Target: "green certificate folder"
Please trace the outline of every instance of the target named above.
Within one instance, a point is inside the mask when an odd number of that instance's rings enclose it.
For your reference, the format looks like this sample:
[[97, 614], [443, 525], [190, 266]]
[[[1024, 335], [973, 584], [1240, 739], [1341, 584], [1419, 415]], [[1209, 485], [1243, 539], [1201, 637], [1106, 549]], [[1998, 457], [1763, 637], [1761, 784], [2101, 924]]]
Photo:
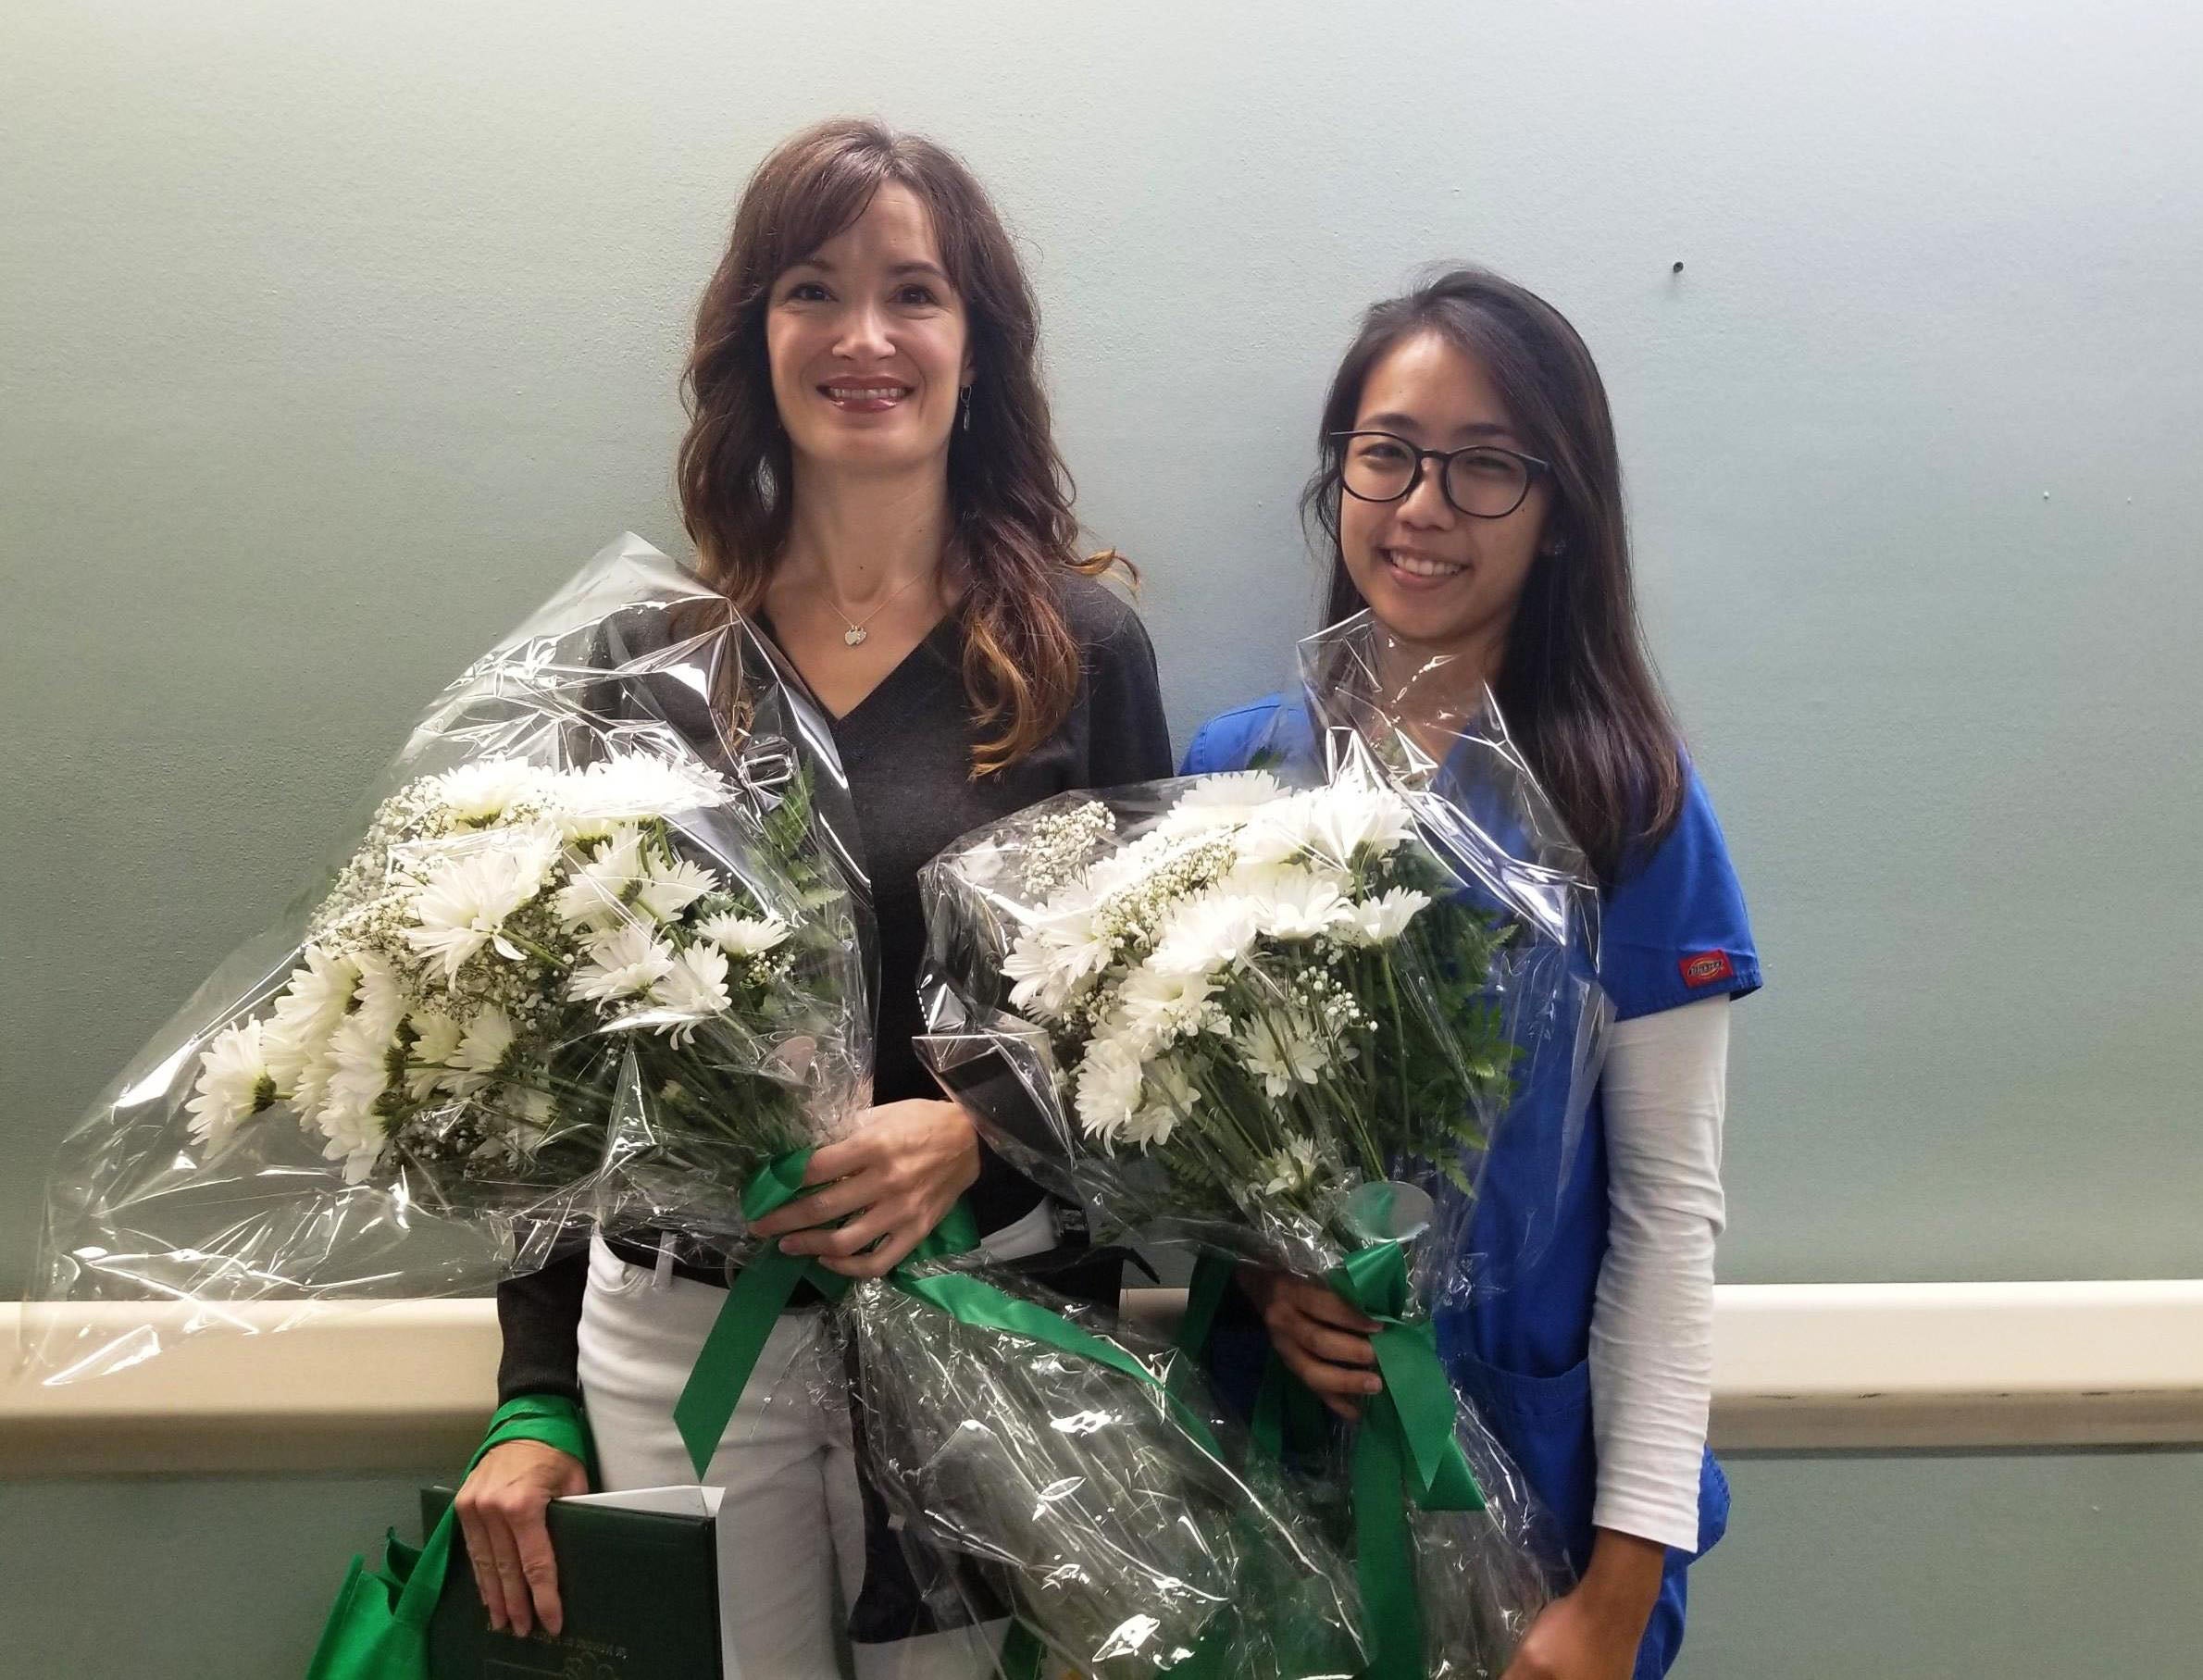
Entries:
[[[734, 1665], [723, 1665], [716, 1529], [718, 1488], [677, 1487], [558, 1500], [549, 1506], [548, 1526], [558, 1566], [565, 1631], [554, 1640], [537, 1628], [527, 1639], [490, 1629], [460, 1532], [454, 1534], [450, 1573], [429, 1630], [429, 1674], [433, 1680], [720, 1680]], [[424, 1530], [433, 1526], [452, 1500], [453, 1488], [438, 1487], [420, 1493]]]

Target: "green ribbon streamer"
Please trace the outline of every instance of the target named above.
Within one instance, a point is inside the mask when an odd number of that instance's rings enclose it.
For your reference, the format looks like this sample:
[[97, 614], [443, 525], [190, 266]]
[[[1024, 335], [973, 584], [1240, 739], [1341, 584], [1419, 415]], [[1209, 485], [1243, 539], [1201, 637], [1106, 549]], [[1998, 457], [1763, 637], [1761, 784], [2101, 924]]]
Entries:
[[[737, 1274], [673, 1411], [677, 1426], [699, 1478], [703, 1478], [769, 1335], [799, 1283], [808, 1282], [829, 1300], [840, 1300], [853, 1280], [824, 1268], [815, 1258], [786, 1253], [777, 1242], [765, 1246]], [[741, 1205], [745, 1220], [753, 1224], [805, 1193], [803, 1179], [813, 1151], [806, 1149], [781, 1155], [760, 1169], [744, 1190]], [[977, 1230], [968, 1207], [960, 1200], [889, 1276], [897, 1282], [908, 1266], [968, 1251], [977, 1247]]]
[[1435, 1325], [1426, 1317], [1408, 1318], [1411, 1303], [1406, 1254], [1400, 1244], [1386, 1241], [1357, 1251], [1327, 1275], [1328, 1281], [1355, 1308], [1382, 1326], [1371, 1338], [1385, 1388], [1367, 1403], [1355, 1440], [1351, 1470], [1358, 1571], [1373, 1647], [1371, 1680], [1421, 1680], [1427, 1671], [1407, 1511], [1408, 1500], [1425, 1510], [1482, 1511], [1486, 1502], [1456, 1437], [1455, 1395], [1438, 1352]]
[[[1371, 1339], [1385, 1388], [1366, 1403], [1349, 1469], [1354, 1513], [1356, 1562], [1372, 1648], [1370, 1680], [1422, 1680], [1427, 1672], [1407, 1510], [1409, 1500], [1425, 1510], [1481, 1511], [1487, 1503], [1457, 1440], [1454, 1391], [1438, 1352], [1435, 1325], [1425, 1317], [1413, 1317], [1406, 1252], [1399, 1242], [1383, 1242], [1357, 1250], [1326, 1276], [1336, 1291], [1380, 1327]], [[1281, 1459], [1288, 1443], [1304, 1450], [1320, 1446], [1326, 1430], [1322, 1401], [1272, 1353], [1263, 1370], [1249, 1426], [1257, 1449]], [[1205, 1253], [1196, 1263], [1178, 1346], [1198, 1357], [1208, 1345], [1223, 1279], [1230, 1277], [1231, 1262]]]

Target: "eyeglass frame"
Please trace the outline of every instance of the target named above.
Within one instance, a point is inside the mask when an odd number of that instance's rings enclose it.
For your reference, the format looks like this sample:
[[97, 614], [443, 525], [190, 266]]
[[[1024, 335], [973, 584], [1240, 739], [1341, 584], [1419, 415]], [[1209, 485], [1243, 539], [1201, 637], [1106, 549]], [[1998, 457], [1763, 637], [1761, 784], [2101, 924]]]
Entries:
[[[1327, 433], [1329, 440], [1339, 444], [1333, 471], [1343, 492], [1366, 503], [1381, 505], [1400, 502], [1412, 496], [1422, 480], [1425, 463], [1435, 460], [1440, 464], [1438, 482], [1446, 504], [1463, 516], [1484, 519], [1506, 518], [1520, 509], [1540, 473], [1550, 477], [1553, 471], [1550, 462], [1504, 446], [1488, 443], [1475, 443], [1450, 451], [1422, 449], [1407, 439], [1380, 429], [1359, 429]], [[1494, 453], [1512, 457], [1528, 468], [1518, 500], [1500, 514], [1482, 514], [1461, 506], [1452, 497], [1448, 482], [1452, 460], [1469, 453]], [[1401, 491], [1390, 497], [1369, 496], [1354, 490], [1345, 481], [1346, 441], [1363, 436], [1385, 438], [1409, 451], [1415, 457], [1409, 479]]]

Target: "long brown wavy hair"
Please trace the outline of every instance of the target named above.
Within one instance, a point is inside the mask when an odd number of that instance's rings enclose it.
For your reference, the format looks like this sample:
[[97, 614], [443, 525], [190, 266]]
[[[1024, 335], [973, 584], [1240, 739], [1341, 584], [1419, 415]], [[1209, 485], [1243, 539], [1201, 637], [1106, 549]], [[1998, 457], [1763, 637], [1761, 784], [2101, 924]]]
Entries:
[[1065, 573], [1096, 576], [1122, 563], [1113, 553], [1080, 557], [1070, 477], [1056, 449], [1039, 366], [1039, 305], [1000, 216], [966, 166], [939, 144], [865, 119], [833, 119], [792, 136], [762, 162], [741, 196], [728, 248], [702, 298], [683, 387], [691, 419], [676, 468], [686, 528], [699, 553], [703, 578], [744, 612], [756, 608], [789, 538], [792, 515], [791, 449], [773, 396], [764, 323], [775, 280], [858, 219], [883, 184], [904, 185], [927, 210], [948, 277], [965, 307], [973, 371], [967, 422], [952, 430], [947, 467], [952, 562], [964, 586], [954, 610], [964, 634], [963, 682], [985, 737], [974, 746], [973, 776], [1002, 770], [1043, 742], [1063, 722], [1075, 701], [1082, 660], [1058, 597]]
[[1576, 330], [1555, 308], [1527, 290], [1487, 270], [1461, 267], [1369, 309], [1332, 382], [1320, 420], [1320, 465], [1302, 493], [1303, 515], [1324, 534], [1332, 560], [1326, 623], [1336, 623], [1366, 606], [1347, 568], [1339, 541], [1339, 443], [1334, 435], [1354, 427], [1369, 370], [1397, 343], [1427, 331], [1438, 334], [1487, 368], [1528, 453], [1550, 462], [1552, 502], [1544, 536], [1515, 609], [1493, 690], [1507, 727], [1603, 882], [1610, 885], [1672, 829], [1681, 810], [1683, 786], [1678, 734], [1647, 653], [1633, 588], [1618, 450], [1609, 403], [1592, 356]]

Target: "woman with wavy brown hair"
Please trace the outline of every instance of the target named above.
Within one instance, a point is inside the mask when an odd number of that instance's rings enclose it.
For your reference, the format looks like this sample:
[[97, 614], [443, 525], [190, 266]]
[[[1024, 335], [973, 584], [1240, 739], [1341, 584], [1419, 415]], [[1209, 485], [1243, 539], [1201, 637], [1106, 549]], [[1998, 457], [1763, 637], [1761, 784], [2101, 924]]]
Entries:
[[[741, 198], [728, 247], [702, 300], [686, 378], [691, 423], [678, 457], [678, 483], [702, 575], [769, 633], [829, 720], [853, 802], [880, 936], [876, 1105], [851, 1137], [815, 1152], [807, 1180], [822, 1187], [754, 1228], [848, 1277], [885, 1274], [965, 1195], [994, 1256], [1050, 1265], [1055, 1288], [1114, 1300], [1116, 1267], [1059, 1240], [1054, 1210], [1037, 1187], [991, 1155], [917, 1061], [918, 866], [960, 833], [1057, 792], [1168, 776], [1169, 748], [1151, 646], [1132, 609], [1096, 579], [1114, 556], [1080, 557], [1069, 479], [1054, 446], [1039, 369], [1037, 305], [999, 216], [966, 168], [938, 145], [864, 121], [830, 121], [793, 137], [764, 161]], [[983, 1630], [936, 1630], [860, 1475], [846, 1408], [817, 1403], [792, 1379], [818, 1335], [816, 1297], [782, 1315], [706, 1476], [722, 1486], [723, 1612], [744, 1671], [790, 1680], [838, 1674], [830, 1608], [839, 1588], [860, 1674], [984, 1673], [991, 1661]], [[561, 1392], [584, 1403], [607, 1487], [686, 1482], [692, 1476], [672, 1407], [726, 1294], [728, 1262], [662, 1232], [601, 1233], [589, 1251], [501, 1288], [501, 1397]], [[493, 1622], [521, 1634], [562, 1622], [543, 1506], [586, 1486], [580, 1462], [539, 1443], [513, 1442], [486, 1455], [458, 1499], [468, 1549]]]

